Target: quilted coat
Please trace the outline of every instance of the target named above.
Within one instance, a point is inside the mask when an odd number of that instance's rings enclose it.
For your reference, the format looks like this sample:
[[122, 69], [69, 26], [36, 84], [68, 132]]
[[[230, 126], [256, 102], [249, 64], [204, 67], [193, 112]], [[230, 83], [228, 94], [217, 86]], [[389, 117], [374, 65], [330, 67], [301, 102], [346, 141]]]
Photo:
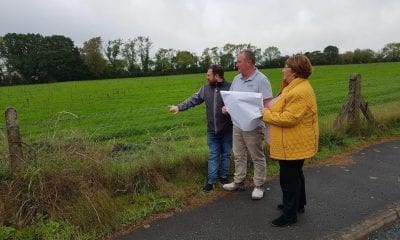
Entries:
[[270, 155], [272, 159], [283, 160], [298, 160], [313, 157], [318, 149], [319, 130], [316, 98], [312, 87], [307, 79], [297, 78], [281, 89], [280, 96], [270, 109], [264, 111], [263, 120], [270, 125]]

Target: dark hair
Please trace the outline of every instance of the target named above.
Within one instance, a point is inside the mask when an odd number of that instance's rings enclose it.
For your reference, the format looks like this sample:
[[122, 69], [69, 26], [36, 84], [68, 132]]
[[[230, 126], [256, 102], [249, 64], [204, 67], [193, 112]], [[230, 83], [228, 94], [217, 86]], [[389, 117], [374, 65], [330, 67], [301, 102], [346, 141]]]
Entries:
[[291, 68], [294, 73], [296, 77], [300, 77], [306, 79], [311, 75], [312, 71], [312, 66], [310, 61], [305, 55], [299, 54], [298, 55], [294, 55], [288, 58], [285, 62], [286, 65]]
[[224, 79], [224, 72], [223, 68], [219, 65], [212, 65], [207, 69], [211, 69], [214, 75], [219, 75], [220, 78]]
[[251, 51], [247, 49], [240, 52], [243, 53], [245, 57], [245, 59], [251, 61], [254, 66], [255, 64], [255, 56], [254, 52]]

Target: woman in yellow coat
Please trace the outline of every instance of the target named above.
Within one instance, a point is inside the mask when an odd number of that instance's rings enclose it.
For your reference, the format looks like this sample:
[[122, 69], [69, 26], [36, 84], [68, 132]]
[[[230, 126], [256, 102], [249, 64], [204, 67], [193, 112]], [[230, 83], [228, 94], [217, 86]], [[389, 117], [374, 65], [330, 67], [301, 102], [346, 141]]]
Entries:
[[297, 222], [297, 213], [303, 213], [306, 201], [304, 175], [302, 169], [305, 159], [314, 156], [318, 149], [318, 140], [319, 136], [318, 119], [316, 98], [312, 87], [307, 79], [312, 74], [312, 66], [308, 58], [303, 55], [296, 55], [287, 59], [283, 71], [283, 77], [282, 88], [278, 96], [273, 99], [270, 108], [263, 109], [263, 120], [269, 124], [270, 132], [270, 155], [272, 159], [279, 160], [280, 170], [280, 183], [283, 196], [282, 198], [283, 202], [277, 207], [284, 212], [280, 217], [272, 221], [272, 225], [280, 227], [289, 225]]

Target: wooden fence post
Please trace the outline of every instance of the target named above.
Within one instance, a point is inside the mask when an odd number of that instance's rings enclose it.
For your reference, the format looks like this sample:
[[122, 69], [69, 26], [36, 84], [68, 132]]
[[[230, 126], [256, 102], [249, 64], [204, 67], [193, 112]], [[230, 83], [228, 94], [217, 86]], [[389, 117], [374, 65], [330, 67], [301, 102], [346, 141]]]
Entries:
[[368, 103], [364, 101], [361, 95], [361, 74], [351, 74], [349, 81], [349, 90], [347, 99], [334, 123], [334, 130], [338, 130], [343, 126], [343, 122], [347, 115], [347, 123], [353, 128], [359, 129], [361, 125], [360, 116], [360, 110], [364, 115], [369, 123], [372, 124], [376, 121], [375, 120], [371, 112], [368, 107]]
[[22, 141], [20, 135], [19, 127], [17, 119], [17, 113], [15, 109], [11, 107], [6, 109], [5, 113], [6, 121], [7, 136], [9, 148], [10, 161], [11, 168], [13, 169], [17, 168], [23, 164], [23, 158]]
[[349, 102], [349, 109], [347, 117], [348, 121], [349, 124], [355, 127], [359, 127], [360, 125], [360, 112], [359, 105], [361, 94], [360, 96], [361, 86], [361, 75], [359, 74], [354, 74], [350, 77], [349, 82], [349, 92], [348, 97], [350, 101]]

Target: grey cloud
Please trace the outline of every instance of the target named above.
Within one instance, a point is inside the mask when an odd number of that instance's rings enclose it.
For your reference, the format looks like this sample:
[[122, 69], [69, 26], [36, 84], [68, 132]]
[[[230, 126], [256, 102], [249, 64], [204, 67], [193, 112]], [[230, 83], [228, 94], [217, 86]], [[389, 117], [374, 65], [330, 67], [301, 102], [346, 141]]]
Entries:
[[98, 0], [2, 0], [0, 12], [0, 36], [10, 32], [27, 33], [39, 33], [44, 35], [61, 34], [72, 38], [78, 45], [95, 36], [101, 36], [105, 41], [119, 38], [127, 39], [142, 35], [150, 37], [154, 43], [154, 48], [173, 48], [179, 50], [188, 50], [200, 54], [205, 47], [221, 47], [226, 43], [251, 43], [263, 49], [269, 46], [276, 46], [284, 53], [289, 54], [308, 51], [321, 50], [328, 45], [336, 45], [342, 52], [359, 48], [381, 49], [386, 43], [400, 41], [400, 34], [397, 24], [400, 20], [400, 0], [338, 0], [334, 2], [311, 0], [298, 1], [290, 0], [283, 1], [273, 0], [199, 0], [116, 0], [112, 1]]

